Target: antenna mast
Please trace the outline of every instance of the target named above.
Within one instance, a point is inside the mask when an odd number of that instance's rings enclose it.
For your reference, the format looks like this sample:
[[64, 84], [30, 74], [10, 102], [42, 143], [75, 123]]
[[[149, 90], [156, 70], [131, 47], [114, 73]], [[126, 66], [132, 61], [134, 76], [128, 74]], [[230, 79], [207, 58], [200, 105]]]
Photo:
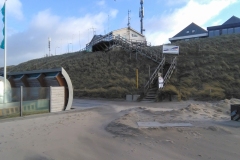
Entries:
[[143, 29], [143, 23], [144, 13], [143, 0], [140, 0], [140, 4], [141, 6], [139, 10], [139, 14], [141, 27], [140, 29], [141, 31], [141, 33], [142, 35], [144, 30], [145, 32], [145, 29]]
[[130, 14], [131, 10], [128, 10], [128, 25], [127, 23], [128, 27], [129, 29], [130, 27], [130, 21], [131, 19]]

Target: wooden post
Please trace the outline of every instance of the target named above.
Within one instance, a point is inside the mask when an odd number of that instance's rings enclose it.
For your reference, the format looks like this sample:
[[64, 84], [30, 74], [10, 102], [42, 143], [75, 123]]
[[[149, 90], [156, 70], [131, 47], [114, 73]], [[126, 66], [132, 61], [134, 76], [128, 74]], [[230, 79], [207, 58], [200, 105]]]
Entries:
[[22, 117], [22, 109], [23, 95], [23, 87], [21, 85], [20, 90], [20, 117]]
[[151, 77], [150, 70], [150, 64], [149, 67], [149, 89], [150, 87], [150, 75]]
[[52, 99], [51, 101], [52, 97], [52, 86], [50, 86], [49, 89], [50, 90], [49, 93], [50, 91], [49, 98], [49, 112], [51, 113], [52, 108], [51, 110], [52, 105], [51, 107], [51, 103]]
[[136, 87], [138, 90], [138, 67], [136, 70]]

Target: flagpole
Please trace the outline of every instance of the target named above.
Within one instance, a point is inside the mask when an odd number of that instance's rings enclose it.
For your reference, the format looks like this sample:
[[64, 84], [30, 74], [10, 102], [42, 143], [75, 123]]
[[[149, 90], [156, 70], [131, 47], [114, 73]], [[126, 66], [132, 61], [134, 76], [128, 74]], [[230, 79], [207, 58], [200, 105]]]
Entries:
[[6, 88], [6, 84], [7, 80], [6, 82], [7, 75], [6, 64], [7, 66], [6, 62], [7, 56], [6, 58], [7, 54], [6, 55], [7, 51], [7, 42], [6, 27], [6, 18], [7, 20], [6, 15], [6, 1], [8, 0], [5, 0], [5, 4], [3, 5], [5, 5], [4, 16], [4, 103], [6, 103], [6, 96], [7, 98], [6, 93], [7, 89]]

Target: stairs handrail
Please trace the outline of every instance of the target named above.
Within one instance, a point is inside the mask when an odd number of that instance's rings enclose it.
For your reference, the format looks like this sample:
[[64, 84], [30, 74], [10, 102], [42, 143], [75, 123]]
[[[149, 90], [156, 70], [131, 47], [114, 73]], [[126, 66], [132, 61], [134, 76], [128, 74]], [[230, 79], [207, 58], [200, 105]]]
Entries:
[[129, 40], [121, 36], [115, 36], [111, 34], [106, 34], [108, 35], [105, 35], [99, 38], [92, 42], [89, 42], [87, 45], [87, 46], [91, 44], [92, 45], [94, 45], [100, 42], [105, 41], [110, 41], [115, 39], [119, 39], [129, 43], [142, 43], [146, 45], [147, 45], [147, 41], [137, 40], [131, 39]]
[[146, 92], [149, 88], [149, 86], [153, 81], [156, 76], [157, 76], [158, 72], [163, 66], [165, 63], [165, 57], [163, 57], [162, 61], [161, 61], [153, 73], [148, 81], [145, 85], [144, 87], [144, 91], [146, 94]]
[[171, 65], [168, 70], [164, 77], [163, 81], [163, 85], [164, 87], [165, 83], [167, 83], [167, 81], [170, 77], [172, 73], [172, 72], [175, 68], [177, 57], [173, 57], [175, 58], [173, 59]]
[[86, 50], [89, 50], [90, 47], [103, 41], [115, 41], [115, 44], [118, 45], [119, 45], [128, 50], [135, 51], [140, 54], [158, 63], [160, 62], [160, 58], [157, 57], [157, 54], [153, 54], [151, 50], [148, 49], [149, 45], [148, 47], [147, 41], [136, 40], [130, 39], [130, 40], [123, 37], [119, 35], [117, 36], [115, 36], [111, 34], [108, 34], [101, 37], [96, 39], [97, 40], [92, 41], [86, 45]]

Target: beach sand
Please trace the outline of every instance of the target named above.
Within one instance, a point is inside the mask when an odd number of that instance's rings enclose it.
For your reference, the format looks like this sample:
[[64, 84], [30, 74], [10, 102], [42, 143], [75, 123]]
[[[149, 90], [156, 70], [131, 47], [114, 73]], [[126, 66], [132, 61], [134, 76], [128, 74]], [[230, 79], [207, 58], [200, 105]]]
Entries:
[[[240, 143], [240, 122], [230, 121], [230, 104], [239, 104], [240, 100], [237, 99], [225, 100], [217, 102], [198, 102], [194, 101], [174, 102], [147, 103], [118, 101], [96, 100], [79, 100], [74, 100], [73, 110], [59, 113], [29, 116], [28, 117], [0, 120], [0, 156], [2, 160], [104, 160], [199, 160], [205, 160], [209, 159], [214, 160], [226, 160], [239, 159], [240, 155], [239, 149]], [[191, 123], [192, 127], [156, 127], [146, 128], [137, 126], [137, 122], [181, 123]]]

